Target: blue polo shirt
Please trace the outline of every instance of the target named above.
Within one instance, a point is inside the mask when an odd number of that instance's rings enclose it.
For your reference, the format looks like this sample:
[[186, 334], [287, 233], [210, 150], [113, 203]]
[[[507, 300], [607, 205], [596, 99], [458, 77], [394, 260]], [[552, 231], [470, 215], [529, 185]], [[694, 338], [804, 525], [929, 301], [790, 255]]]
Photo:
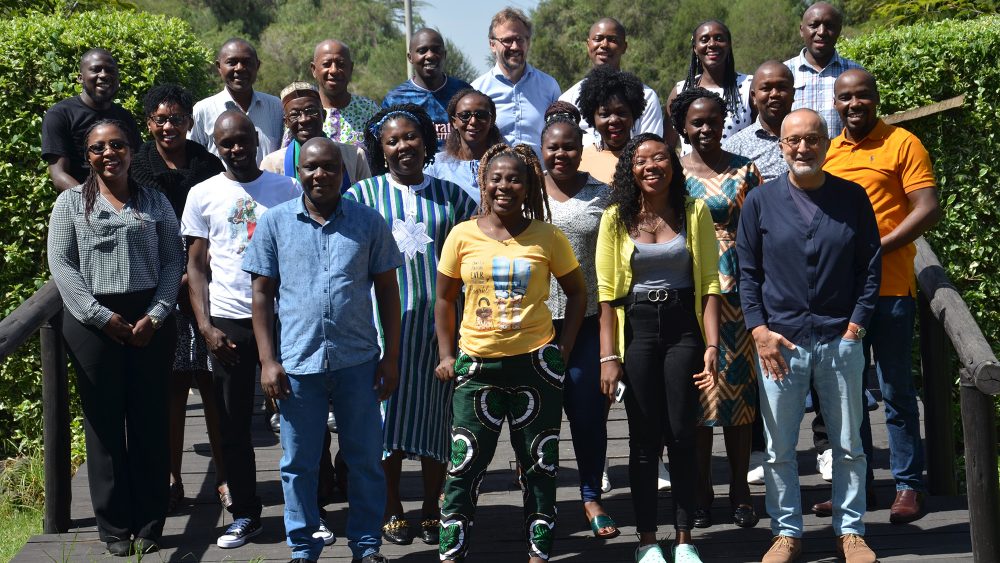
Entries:
[[873, 209], [863, 187], [827, 173], [825, 185], [807, 194], [816, 208], [808, 225], [789, 191], [798, 189], [791, 185], [786, 173], [749, 192], [742, 208], [737, 237], [737, 248], [740, 267], [739, 292], [747, 329], [762, 325], [784, 336], [794, 344], [806, 345], [827, 342], [842, 335], [851, 321], [863, 327], [867, 326], [878, 297], [881, 272], [881, 250], [879, 233]]
[[288, 373], [302, 375], [337, 370], [365, 363], [380, 356], [380, 351], [373, 315], [372, 290], [374, 275], [399, 268], [403, 263], [401, 254], [385, 220], [374, 209], [343, 198], [336, 211], [324, 225], [311, 218], [305, 206], [303, 196], [269, 209], [260, 219], [244, 256], [242, 268], [249, 273], [277, 279], [278, 326], [276, 347], [279, 361]]

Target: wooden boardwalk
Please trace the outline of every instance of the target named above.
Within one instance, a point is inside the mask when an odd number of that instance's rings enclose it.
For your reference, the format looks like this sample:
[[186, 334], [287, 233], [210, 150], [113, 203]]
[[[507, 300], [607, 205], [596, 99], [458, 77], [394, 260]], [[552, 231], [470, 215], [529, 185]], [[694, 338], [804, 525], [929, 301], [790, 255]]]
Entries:
[[[277, 468], [281, 453], [277, 438], [266, 429], [264, 414], [257, 414], [253, 425], [257, 459], [258, 491], [264, 503], [264, 533], [239, 550], [219, 550], [214, 541], [232, 518], [219, 507], [212, 485], [214, 481], [199, 395], [193, 393], [189, 402], [183, 471], [188, 503], [166, 521], [161, 552], [144, 557], [147, 561], [287, 561], [291, 554], [285, 543], [282, 520], [282, 495]], [[909, 525], [890, 525], [888, 506], [895, 493], [889, 472], [885, 425], [881, 409], [873, 414], [878, 508], [866, 514], [867, 538], [883, 562], [927, 560], [972, 561], [967, 508], [965, 497], [929, 497], [929, 515]], [[605, 496], [605, 507], [623, 529], [620, 538], [603, 543], [590, 537], [579, 500], [576, 467], [567, 424], [563, 426], [558, 498], [559, 517], [553, 562], [629, 562], [637, 544], [627, 481], [627, 431], [624, 409], [615, 404], [609, 422], [612, 492]], [[521, 534], [521, 494], [512, 478], [513, 455], [505, 436], [483, 484], [469, 561], [495, 563], [525, 561], [526, 545]], [[745, 530], [729, 524], [725, 482], [728, 477], [721, 437], [717, 432], [713, 457], [716, 486], [713, 519], [717, 524], [706, 530], [695, 530], [695, 542], [705, 561], [759, 561], [770, 540], [769, 522], [764, 511], [764, 486], [751, 486], [761, 521], [755, 529]], [[114, 561], [97, 537], [84, 464], [73, 479], [72, 529], [67, 534], [33, 536], [14, 562]], [[829, 497], [830, 486], [817, 476], [808, 425], [812, 415], [806, 415], [800, 436], [799, 461], [805, 507]], [[835, 561], [834, 537], [828, 520], [807, 514], [803, 561]], [[344, 537], [346, 502], [328, 505], [330, 526], [338, 534], [337, 544], [324, 550], [322, 560], [351, 561]], [[407, 517], [414, 526], [420, 515], [419, 463], [404, 461], [403, 488]], [[383, 552], [393, 561], [420, 563], [437, 561], [436, 549], [416, 541], [412, 546], [384, 545]], [[660, 536], [665, 547], [673, 537], [670, 492], [660, 492]]]

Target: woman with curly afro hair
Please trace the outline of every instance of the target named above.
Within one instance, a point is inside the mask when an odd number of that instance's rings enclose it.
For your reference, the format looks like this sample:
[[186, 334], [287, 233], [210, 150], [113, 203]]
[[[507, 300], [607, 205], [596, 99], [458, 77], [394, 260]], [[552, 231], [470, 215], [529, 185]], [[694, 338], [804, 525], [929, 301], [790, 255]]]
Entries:
[[635, 120], [641, 116], [646, 104], [642, 83], [635, 75], [605, 66], [597, 66], [589, 72], [581, 87], [577, 105], [583, 118], [597, 132], [597, 141], [584, 147], [581, 170], [586, 171], [599, 180], [606, 183], [611, 182], [620, 152], [631, 137]]

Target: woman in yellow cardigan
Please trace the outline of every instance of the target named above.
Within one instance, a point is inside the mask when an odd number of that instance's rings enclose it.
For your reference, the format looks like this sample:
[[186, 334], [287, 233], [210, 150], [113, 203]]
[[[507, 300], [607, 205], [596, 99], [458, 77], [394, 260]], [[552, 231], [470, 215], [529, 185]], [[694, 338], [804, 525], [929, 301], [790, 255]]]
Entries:
[[624, 399], [629, 425], [631, 491], [640, 541], [636, 554], [637, 563], [664, 563], [664, 554], [656, 542], [657, 489], [656, 482], [659, 459], [664, 444], [667, 448], [674, 485], [676, 543], [672, 549], [675, 563], [701, 562], [697, 551], [690, 542], [696, 478], [694, 442], [697, 423], [699, 390], [714, 387], [718, 354], [719, 300], [718, 255], [712, 218], [704, 202], [687, 196], [682, 171], [676, 156], [656, 134], [640, 134], [624, 147], [614, 175], [611, 203], [600, 224], [595, 258], [600, 306], [602, 392], [612, 397], [620, 381], [625, 383]]

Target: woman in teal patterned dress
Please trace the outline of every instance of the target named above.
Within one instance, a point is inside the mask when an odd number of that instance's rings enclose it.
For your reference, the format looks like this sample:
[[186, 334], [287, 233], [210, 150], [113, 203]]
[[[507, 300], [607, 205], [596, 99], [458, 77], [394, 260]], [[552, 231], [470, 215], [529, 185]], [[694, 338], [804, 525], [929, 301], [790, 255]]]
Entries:
[[438, 349], [434, 327], [434, 301], [438, 260], [446, 237], [452, 227], [475, 214], [476, 204], [459, 186], [422, 173], [424, 166], [432, 161], [437, 148], [434, 124], [422, 108], [412, 104], [401, 104], [388, 107], [374, 115], [366, 126], [365, 143], [374, 177], [355, 184], [345, 195], [378, 211], [388, 221], [405, 262], [397, 272], [402, 304], [402, 321], [399, 388], [384, 405], [384, 446], [387, 456], [383, 463], [387, 485], [387, 499], [382, 534], [386, 541], [402, 545], [412, 543], [409, 526], [404, 518], [399, 489], [402, 458], [420, 457], [425, 491], [419, 537], [428, 545], [438, 542], [438, 503], [450, 448], [450, 432], [452, 384], [438, 381], [434, 375]]

